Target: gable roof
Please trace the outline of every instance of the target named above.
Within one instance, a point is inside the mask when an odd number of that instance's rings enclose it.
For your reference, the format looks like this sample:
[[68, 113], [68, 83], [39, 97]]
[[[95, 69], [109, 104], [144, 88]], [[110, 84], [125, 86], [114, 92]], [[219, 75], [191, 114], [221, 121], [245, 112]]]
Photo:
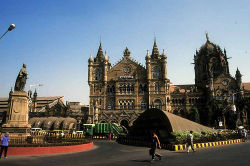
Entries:
[[135, 60], [130, 57], [131, 56], [127, 56], [125, 57], [124, 57], [120, 60], [113, 66], [111, 68], [110, 72], [114, 70], [119, 64], [124, 63], [129, 63], [133, 64], [138, 67], [145, 70], [147, 69]]
[[[37, 111], [39, 112], [45, 110], [46, 106], [52, 107], [53, 106], [58, 103], [65, 106], [63, 102], [64, 102], [63, 96], [53, 96], [51, 97], [37, 97]], [[1, 113], [3, 111], [7, 111], [8, 107], [8, 98], [0, 98], [0, 109]]]

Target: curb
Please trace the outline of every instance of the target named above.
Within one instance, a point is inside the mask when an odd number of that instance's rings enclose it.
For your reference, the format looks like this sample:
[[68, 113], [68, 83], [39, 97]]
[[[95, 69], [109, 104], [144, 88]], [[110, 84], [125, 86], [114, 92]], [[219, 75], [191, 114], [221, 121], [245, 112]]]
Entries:
[[[93, 136], [93, 139], [109, 139], [105, 136]], [[113, 136], [112, 138], [113, 140], [117, 139], [117, 136]]]
[[[198, 143], [194, 144], [194, 147], [195, 149], [200, 148], [213, 147], [226, 145], [231, 144], [241, 143], [242, 141], [242, 139], [234, 139], [236, 140], [220, 141], [214, 142], [202, 143]], [[187, 146], [183, 144], [181, 145], [173, 145], [173, 150], [176, 151], [182, 151], [188, 149], [185, 147]]]
[[63, 146], [45, 147], [9, 147], [8, 150], [8, 156], [17, 156], [36, 155], [40, 155], [57, 154], [66, 153], [75, 152], [79, 152], [87, 150], [92, 149], [94, 145], [92, 141], [91, 143], [78, 145], [68, 146]]

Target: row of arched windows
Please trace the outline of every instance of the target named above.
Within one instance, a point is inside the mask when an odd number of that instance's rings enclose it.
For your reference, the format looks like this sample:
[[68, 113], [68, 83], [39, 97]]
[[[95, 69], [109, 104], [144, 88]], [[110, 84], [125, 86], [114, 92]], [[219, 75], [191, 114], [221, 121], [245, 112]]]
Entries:
[[127, 110], [134, 109], [135, 108], [135, 104], [134, 99], [123, 99], [125, 100], [119, 100], [118, 102], [119, 104], [119, 108], [123, 110]]
[[[119, 109], [128, 110], [133, 109], [135, 108], [135, 104], [134, 99], [127, 99], [123, 100], [119, 100]], [[142, 110], [146, 110], [147, 108], [147, 104], [143, 99], [140, 104], [140, 109]], [[110, 110], [114, 110], [115, 108], [115, 107], [114, 103], [110, 102], [107, 105], [107, 109]]]
[[134, 93], [134, 85], [129, 83], [122, 83], [124, 84], [120, 84], [119, 87], [120, 94], [127, 94]]
[[156, 82], [154, 84], [154, 89], [155, 93], [160, 93], [161, 89], [160, 83]]
[[[185, 99], [184, 98], [180, 99], [181, 98], [177, 99], [172, 99], [172, 103], [175, 104], [184, 104], [185, 103]], [[197, 98], [189, 98], [188, 100], [190, 104], [192, 104], [196, 103], [201, 102], [201, 99]]]
[[93, 87], [93, 91], [94, 93], [98, 91], [101, 92], [102, 90], [102, 84], [94, 84]]
[[184, 104], [185, 103], [185, 99], [181, 98], [183, 99], [172, 99], [172, 103], [175, 104]]
[[[128, 110], [135, 109], [135, 100], [133, 99], [122, 99], [124, 100], [119, 100], [118, 102], [119, 106], [119, 109], [124, 110]], [[150, 108], [155, 108], [162, 109], [162, 101], [159, 99], [155, 99], [157, 100], [154, 100], [150, 106]], [[142, 110], [146, 110], [148, 107], [148, 105], [146, 101], [142, 100], [140, 103], [140, 109]], [[110, 110], [114, 110], [115, 108], [115, 104], [113, 102], [109, 102], [107, 105], [107, 109]]]

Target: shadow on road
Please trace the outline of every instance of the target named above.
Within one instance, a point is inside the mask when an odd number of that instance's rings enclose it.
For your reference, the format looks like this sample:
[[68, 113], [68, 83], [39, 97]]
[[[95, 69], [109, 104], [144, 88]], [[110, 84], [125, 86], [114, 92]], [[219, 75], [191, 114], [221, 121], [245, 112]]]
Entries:
[[150, 163], [152, 161], [150, 160], [132, 160], [130, 161], [137, 162], [145, 162]]

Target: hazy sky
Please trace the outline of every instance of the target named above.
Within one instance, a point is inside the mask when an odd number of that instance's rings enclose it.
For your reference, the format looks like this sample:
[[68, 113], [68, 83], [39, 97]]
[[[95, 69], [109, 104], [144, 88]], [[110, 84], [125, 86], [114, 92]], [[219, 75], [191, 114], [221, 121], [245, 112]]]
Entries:
[[123, 52], [126, 46], [130, 49], [132, 58], [145, 65], [146, 50], [152, 50], [154, 37], [156, 35], [159, 50], [165, 49], [167, 54], [167, 65], [168, 77], [173, 84], [194, 84], [194, 69], [192, 64], [195, 51], [206, 41], [205, 32], [209, 33], [210, 41], [226, 49], [228, 57], [232, 57], [229, 61], [230, 74], [234, 77], [237, 66], [243, 75], [243, 82], [250, 82], [250, 8], [250, 1], [244, 0], [168, 0], [79, 0], [0, 0], [0, 35], [4, 33], [10, 24], [15, 23], [17, 28], [10, 32], [0, 40], [0, 97], [7, 97], [10, 89], [14, 86], [17, 75], [23, 63], [27, 64], [28, 77], [26, 89], [32, 84], [43, 83], [43, 87], [37, 87], [38, 96], [64, 96], [66, 101], [80, 101], [84, 104], [88, 104], [89, 87], [87, 82], [88, 78], [88, 59], [90, 55], [95, 56], [98, 48], [101, 35], [103, 49], [106, 50], [112, 64], [116, 63], [123, 56]]

